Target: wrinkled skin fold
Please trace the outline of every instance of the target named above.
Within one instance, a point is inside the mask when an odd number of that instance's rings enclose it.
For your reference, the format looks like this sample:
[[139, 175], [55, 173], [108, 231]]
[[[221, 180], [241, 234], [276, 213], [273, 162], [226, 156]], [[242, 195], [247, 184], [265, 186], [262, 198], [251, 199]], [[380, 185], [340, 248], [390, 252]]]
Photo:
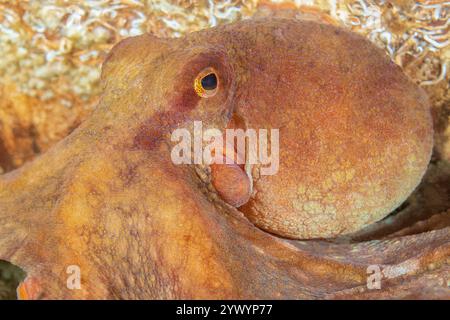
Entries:
[[[97, 108], [91, 116], [69, 136], [36, 160], [0, 177], [0, 257], [21, 267], [27, 272], [24, 299], [217, 299], [448, 298], [448, 260], [450, 249], [449, 228], [379, 241], [344, 243], [316, 239], [351, 233], [382, 218], [401, 203], [418, 184], [429, 160], [432, 143], [432, 129], [425, 96], [385, 56], [362, 38], [331, 26], [283, 19], [263, 19], [242, 22], [195, 33], [181, 39], [160, 39], [147, 35], [126, 39], [114, 48], [104, 64], [102, 77], [104, 92]], [[280, 128], [280, 176], [257, 178], [258, 168], [253, 168], [253, 196], [244, 206], [237, 208], [225, 203], [210, 184], [208, 167], [172, 164], [170, 133], [177, 128], [191, 128], [192, 121], [202, 121], [206, 127], [225, 129], [237, 113], [247, 127]], [[343, 199], [355, 188], [367, 184], [370, 191], [363, 198], [375, 208], [366, 216], [352, 215], [346, 206], [337, 207], [337, 215], [324, 220], [307, 219], [290, 204], [301, 182], [310, 187], [326, 184], [321, 174], [330, 175], [331, 159], [335, 150], [356, 171], [353, 182], [337, 180], [321, 194]], [[214, 97], [202, 100], [192, 88], [194, 77], [206, 67], [214, 67], [220, 78], [220, 88]], [[387, 271], [379, 290], [367, 289], [367, 268], [375, 264]], [[81, 270], [81, 289], [69, 289], [67, 267], [76, 265]], [[283, 219], [301, 219], [303, 227], [286, 228], [277, 222], [280, 213]], [[318, 122], [331, 130], [311, 130]], [[360, 113], [351, 107], [351, 102], [365, 107]], [[364, 157], [374, 154], [374, 163]], [[325, 141], [320, 147], [313, 141]]]

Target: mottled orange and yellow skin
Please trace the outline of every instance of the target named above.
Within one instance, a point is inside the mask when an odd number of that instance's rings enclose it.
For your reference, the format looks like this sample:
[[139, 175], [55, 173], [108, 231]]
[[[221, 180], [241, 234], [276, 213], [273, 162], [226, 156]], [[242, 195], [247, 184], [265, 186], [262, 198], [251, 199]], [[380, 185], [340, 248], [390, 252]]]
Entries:
[[[383, 217], [400, 204], [419, 182], [429, 160], [432, 143], [432, 128], [426, 97], [389, 59], [365, 40], [335, 27], [314, 22], [283, 19], [255, 19], [194, 33], [179, 39], [160, 39], [147, 35], [127, 39], [114, 48], [103, 66], [103, 95], [95, 113], [69, 136], [35, 161], [0, 177], [0, 257], [23, 267], [28, 277], [18, 291], [26, 298], [112, 298], [135, 299], [194, 298], [368, 298], [445, 297], [448, 293], [445, 278], [448, 273], [449, 228], [391, 240], [346, 244], [321, 241], [287, 240], [332, 237], [354, 231]], [[225, 168], [173, 164], [170, 158], [172, 143], [169, 136], [175, 128], [192, 128], [192, 121], [202, 121], [205, 127], [224, 129], [236, 118], [241, 119], [238, 127], [280, 129], [280, 170], [275, 176], [260, 176], [258, 165], [250, 169], [251, 184], [234, 166], [231, 173]], [[217, 94], [207, 98], [199, 97], [192, 86], [199, 72], [210, 67], [217, 71], [220, 80]], [[374, 264], [400, 269], [384, 282], [381, 290], [368, 290], [366, 268]], [[72, 290], [67, 287], [67, 268], [72, 265], [80, 266], [81, 289]], [[251, 188], [248, 202], [238, 209], [227, 203], [239, 204]], [[223, 179], [237, 184], [238, 189], [226, 183]], [[217, 179], [214, 188], [210, 177]]]
[[[236, 110], [245, 120], [248, 128], [280, 128], [280, 169], [276, 175], [259, 177], [258, 168], [254, 168], [254, 197], [242, 210], [254, 223], [271, 232], [294, 238], [323, 238], [353, 232], [382, 218], [401, 204], [417, 185], [426, 169], [432, 151], [432, 122], [426, 95], [402, 73], [381, 50], [377, 50], [367, 41], [357, 36], [323, 24], [306, 23], [297, 29], [295, 24], [271, 29], [271, 36], [257, 37], [253, 42], [257, 48], [271, 42], [271, 49], [264, 57], [254, 56], [244, 62], [246, 78], [240, 86], [245, 88], [245, 94], [237, 103]], [[265, 27], [256, 25], [256, 29]]]

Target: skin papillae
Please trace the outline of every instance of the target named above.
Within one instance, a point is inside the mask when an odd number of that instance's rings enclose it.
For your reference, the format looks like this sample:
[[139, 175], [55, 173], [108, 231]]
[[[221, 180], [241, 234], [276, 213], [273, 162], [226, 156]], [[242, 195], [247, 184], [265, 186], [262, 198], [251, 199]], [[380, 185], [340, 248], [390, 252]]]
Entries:
[[[205, 298], [448, 298], [448, 284], [449, 228], [385, 240], [348, 243], [320, 240], [354, 232], [382, 218], [398, 207], [420, 181], [429, 161], [432, 145], [432, 126], [426, 97], [381, 51], [362, 38], [336, 27], [315, 22], [265, 18], [244, 21], [191, 34], [181, 39], [160, 39], [147, 35], [126, 39], [114, 48], [102, 68], [103, 95], [97, 109], [77, 130], [35, 161], [2, 176], [0, 182], [0, 257], [23, 268], [28, 274], [21, 288], [22, 296], [33, 299], [104, 298], [140, 299]], [[175, 165], [171, 160], [171, 132], [178, 128], [192, 129], [192, 121], [202, 121], [204, 127], [224, 129], [236, 120], [239, 127], [280, 129], [280, 166], [277, 174], [270, 176], [259, 175], [261, 166], [253, 165], [248, 175], [240, 175], [238, 165], [231, 168], [190, 165]], [[205, 68], [215, 68], [219, 81], [219, 88], [214, 96], [202, 99], [193, 89], [194, 78]], [[384, 272], [380, 290], [369, 290], [366, 285], [369, 265], [378, 265]], [[81, 289], [67, 288], [68, 266], [79, 266], [81, 273]], [[242, 207], [234, 207], [237, 190], [250, 191]]]

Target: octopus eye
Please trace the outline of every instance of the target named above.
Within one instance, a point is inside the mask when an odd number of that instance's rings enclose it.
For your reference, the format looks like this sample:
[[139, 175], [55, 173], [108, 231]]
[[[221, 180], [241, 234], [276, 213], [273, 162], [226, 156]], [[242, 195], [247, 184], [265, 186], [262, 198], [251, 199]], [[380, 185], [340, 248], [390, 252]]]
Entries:
[[201, 72], [196, 78], [194, 82], [194, 88], [197, 94], [201, 97], [207, 98], [215, 95], [217, 91], [219, 81], [215, 70], [211, 68], [207, 68]]
[[217, 85], [217, 78], [215, 74], [213, 73], [211, 73], [201, 79], [201, 83], [202, 87], [206, 90], [212, 90], [216, 89]]

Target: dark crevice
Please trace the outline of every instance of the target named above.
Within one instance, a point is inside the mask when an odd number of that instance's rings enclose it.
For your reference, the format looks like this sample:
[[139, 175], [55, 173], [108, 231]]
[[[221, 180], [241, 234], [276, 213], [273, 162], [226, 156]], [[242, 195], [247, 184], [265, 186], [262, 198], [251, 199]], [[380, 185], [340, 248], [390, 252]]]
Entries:
[[0, 170], [0, 174], [1, 172], [1, 171], [5, 172], [10, 171], [14, 169], [13, 160], [11, 156], [7, 151], [5, 144], [4, 144], [3, 140], [0, 139], [0, 167], [2, 170]]
[[24, 280], [27, 274], [21, 268], [6, 261], [0, 259], [0, 300], [17, 300], [17, 295], [16, 290], [20, 283], [20, 282]]
[[35, 126], [33, 124], [30, 129], [30, 136], [32, 140], [32, 149], [34, 154], [38, 154], [41, 153], [41, 149], [38, 144], [37, 140], [39, 135], [37, 130]]

